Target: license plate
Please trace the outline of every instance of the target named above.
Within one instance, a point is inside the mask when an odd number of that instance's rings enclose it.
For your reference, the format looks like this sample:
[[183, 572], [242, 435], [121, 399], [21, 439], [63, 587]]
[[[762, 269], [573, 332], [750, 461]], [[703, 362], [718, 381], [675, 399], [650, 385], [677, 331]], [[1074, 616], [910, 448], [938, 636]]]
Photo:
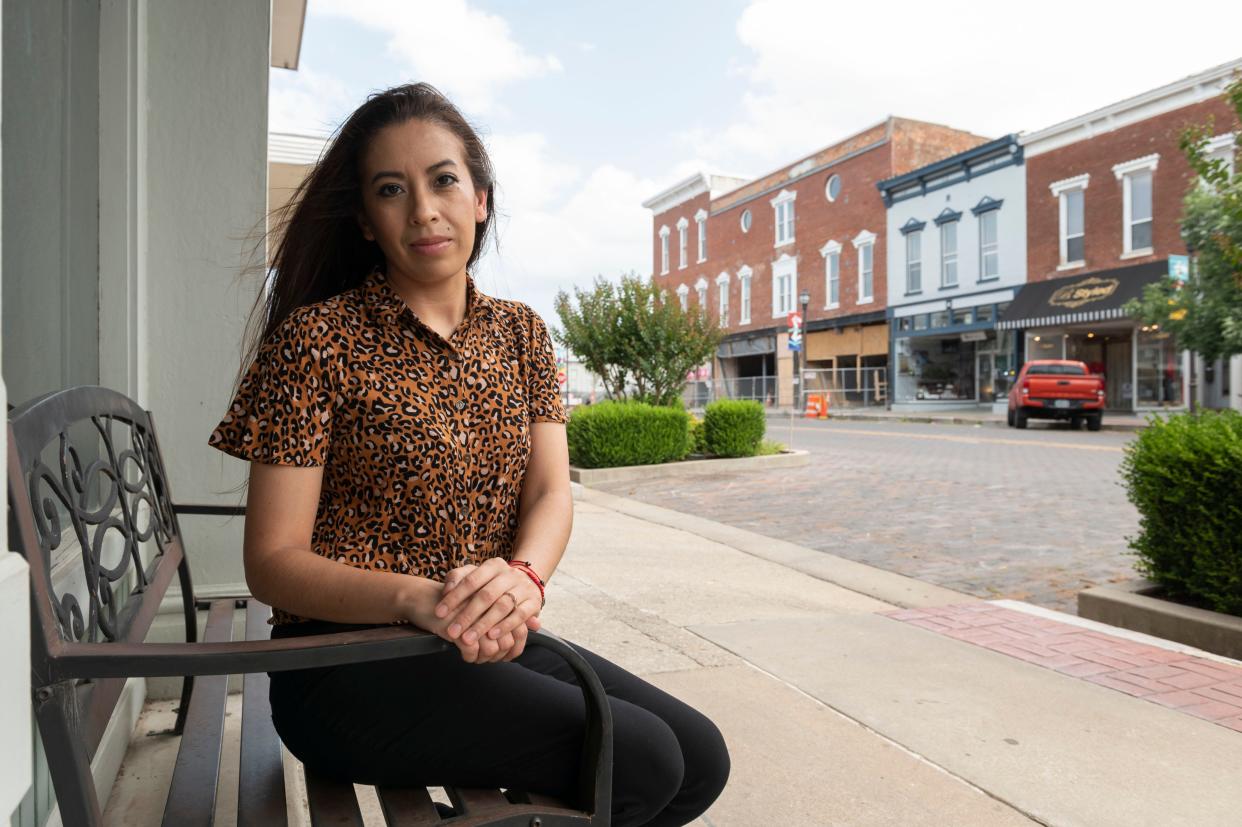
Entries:
[[1070, 405], [1070, 401], [1063, 399], [1058, 399], [1054, 401], [1054, 406], [1060, 408], [1068, 408]]

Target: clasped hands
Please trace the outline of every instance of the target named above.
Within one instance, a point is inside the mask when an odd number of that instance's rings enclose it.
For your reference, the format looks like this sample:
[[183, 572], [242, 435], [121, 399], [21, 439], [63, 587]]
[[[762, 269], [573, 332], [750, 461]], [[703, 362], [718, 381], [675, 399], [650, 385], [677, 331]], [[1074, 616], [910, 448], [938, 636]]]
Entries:
[[528, 632], [540, 629], [538, 614], [542, 607], [540, 590], [525, 573], [511, 566], [503, 558], [492, 558], [479, 565], [466, 565], [450, 570], [445, 579], [439, 602], [434, 609], [436, 620], [430, 630], [458, 646], [464, 661], [472, 663], [487, 663], [513, 660], [524, 651]]

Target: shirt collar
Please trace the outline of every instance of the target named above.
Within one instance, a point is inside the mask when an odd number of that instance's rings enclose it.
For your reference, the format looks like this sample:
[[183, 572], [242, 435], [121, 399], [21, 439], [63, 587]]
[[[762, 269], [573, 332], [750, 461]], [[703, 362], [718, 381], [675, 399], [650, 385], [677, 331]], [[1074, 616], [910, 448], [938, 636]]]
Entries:
[[[377, 268], [366, 276], [362, 285], [364, 301], [374, 317], [383, 325], [395, 325], [407, 312], [411, 319], [418, 320], [401, 297], [391, 288], [384, 273]], [[462, 323], [463, 328], [467, 328], [482, 320], [491, 321], [495, 319], [495, 300], [479, 291], [472, 276], [467, 275], [466, 297], [467, 301], [466, 313]]]

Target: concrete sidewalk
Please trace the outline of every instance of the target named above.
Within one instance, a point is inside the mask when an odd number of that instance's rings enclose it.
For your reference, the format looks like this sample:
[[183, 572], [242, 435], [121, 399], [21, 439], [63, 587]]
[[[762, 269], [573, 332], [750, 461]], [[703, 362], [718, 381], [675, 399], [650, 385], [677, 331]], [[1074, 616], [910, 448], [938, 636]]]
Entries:
[[[703, 821], [711, 825], [860, 825], [1228, 825], [1242, 812], [1242, 731], [1176, 708], [1124, 679], [1125, 670], [1166, 675], [1148, 663], [1182, 665], [1163, 699], [1174, 693], [1185, 671], [1219, 669], [1219, 685], [1242, 687], [1242, 665], [1121, 632], [1104, 634], [1093, 624], [1012, 603], [998, 606], [732, 528], [587, 489], [578, 489], [574, 540], [558, 572], [545, 616], [549, 628], [605, 655], [699, 708], [719, 723], [735, 762], [730, 785]], [[1035, 646], [1005, 649], [970, 631], [951, 638], [957, 618], [971, 609], [997, 616], [1022, 615], [1050, 636], [1065, 630], [1080, 648], [1085, 638], [1132, 661], [1086, 669], [1066, 663], [1071, 654], [1042, 659]], [[1219, 712], [1198, 695], [1203, 714]], [[1082, 657], [1109, 660], [1095, 651]]]
[[[698, 823], [718, 827], [758, 825], [948, 825], [990, 827], [1013, 825], [1237, 825], [1242, 796], [1242, 664], [1012, 602], [992, 603], [714, 522], [575, 486], [575, 526], [570, 547], [550, 586], [544, 620], [548, 629], [605, 656], [703, 711], [719, 725], [730, 747], [734, 770], [724, 794]], [[150, 704], [109, 805], [109, 824], [158, 824], [171, 742], [153, 748], [143, 735], [166, 710]], [[297, 767], [290, 761], [290, 790], [298, 790]]]
[[[830, 411], [830, 418], [845, 421], [908, 422], [928, 424], [959, 425], [973, 425], [1008, 428], [1006, 415], [993, 413], [989, 408], [929, 408], [921, 410], [889, 410], [877, 408], [835, 408]], [[1102, 431], [1135, 432], [1147, 426], [1149, 415], [1140, 415], [1106, 412], [1103, 418]], [[1028, 425], [1032, 428], [1068, 428], [1068, 423], [1051, 420], [1031, 419]], [[770, 409], [767, 413], [770, 420], [787, 421], [791, 413], [789, 408]], [[802, 412], [793, 412], [796, 418], [803, 418]]]

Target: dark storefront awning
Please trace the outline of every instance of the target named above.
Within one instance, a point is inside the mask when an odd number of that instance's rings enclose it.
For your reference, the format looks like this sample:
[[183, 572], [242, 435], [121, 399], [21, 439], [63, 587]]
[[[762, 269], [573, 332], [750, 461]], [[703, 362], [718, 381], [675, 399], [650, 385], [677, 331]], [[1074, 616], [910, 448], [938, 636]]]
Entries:
[[1158, 261], [1024, 285], [997, 324], [997, 329], [1020, 329], [1089, 322], [1126, 317], [1122, 307], [1132, 299], [1140, 298], [1145, 287], [1166, 277], [1168, 272], [1167, 260]]
[[776, 335], [772, 333], [764, 334], [736, 334], [720, 343], [717, 354], [718, 358], [724, 359], [773, 353], [776, 351]]

